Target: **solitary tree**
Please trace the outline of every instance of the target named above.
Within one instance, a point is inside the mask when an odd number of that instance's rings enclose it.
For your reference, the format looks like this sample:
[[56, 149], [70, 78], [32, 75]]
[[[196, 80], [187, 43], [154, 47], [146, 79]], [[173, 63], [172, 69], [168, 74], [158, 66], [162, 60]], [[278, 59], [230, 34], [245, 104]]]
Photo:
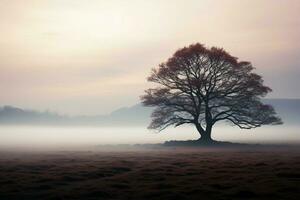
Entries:
[[191, 124], [195, 126], [201, 136], [199, 141], [212, 142], [211, 134], [213, 126], [218, 122], [223, 120], [237, 126], [242, 129], [249, 129], [261, 126], [267, 124], [282, 124], [281, 119], [277, 117], [273, 107], [262, 103], [260, 99], [272, 90], [263, 84], [262, 77], [253, 72], [253, 67], [250, 62], [240, 61], [221, 48], [214, 47], [208, 48], [198, 43], [183, 48], [176, 51], [174, 55], [165, 62], [153, 69], [148, 81], [158, 83], [158, 87], [147, 89], [141, 99], [143, 104], [147, 106], [153, 106], [155, 108], [152, 114], [152, 121], [148, 128], [162, 130], [171, 125], [176, 127], [185, 124]]

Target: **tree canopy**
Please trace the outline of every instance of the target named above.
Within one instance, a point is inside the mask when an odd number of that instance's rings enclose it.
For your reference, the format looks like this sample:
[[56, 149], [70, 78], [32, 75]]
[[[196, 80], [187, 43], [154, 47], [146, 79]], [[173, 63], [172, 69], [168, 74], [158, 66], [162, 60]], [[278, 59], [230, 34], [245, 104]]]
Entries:
[[197, 43], [177, 50], [167, 61], [160, 64], [157, 68], [153, 68], [151, 74], [148, 78], [148, 81], [158, 83], [158, 87], [147, 89], [141, 99], [143, 104], [147, 106], [153, 106], [155, 108], [152, 114], [152, 121], [148, 128], [161, 130], [172, 125], [176, 127], [185, 124], [190, 124], [195, 125], [203, 140], [211, 140], [211, 133], [213, 125], [220, 121], [225, 121], [230, 123], [243, 129], [251, 129], [262, 125], [269, 124], [273, 125], [282, 123], [271, 105], [262, 104], [261, 99], [272, 90], [263, 84], [263, 80], [261, 76], [253, 72], [254, 68], [250, 62], [240, 61], [221, 48], [214, 47], [208, 48], [201, 44]]

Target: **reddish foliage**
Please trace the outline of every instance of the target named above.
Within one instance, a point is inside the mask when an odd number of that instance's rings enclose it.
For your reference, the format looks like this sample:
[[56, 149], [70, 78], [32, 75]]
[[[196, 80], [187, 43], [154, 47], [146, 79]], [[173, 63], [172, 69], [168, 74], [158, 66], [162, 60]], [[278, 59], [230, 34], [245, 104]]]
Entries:
[[248, 129], [257, 127], [266, 124], [280, 124], [281, 120], [276, 115], [275, 110], [270, 106], [264, 104], [259, 100], [272, 90], [263, 84], [263, 80], [261, 76], [252, 72], [254, 69], [250, 62], [242, 61], [238, 61], [238, 58], [232, 56], [222, 48], [213, 47], [208, 49], [203, 44], [196, 43], [178, 50], [174, 54], [167, 62], [161, 63], [158, 67], [153, 69], [148, 81], [159, 83], [159, 87], [146, 90], [146, 94], [141, 97], [143, 103], [147, 106], [154, 106], [156, 108], [152, 115], [153, 120], [149, 127], [161, 130], [171, 125], [177, 126], [188, 123], [195, 125], [202, 138], [210, 139], [210, 136], [213, 125], [219, 121], [224, 120], [240, 127]]

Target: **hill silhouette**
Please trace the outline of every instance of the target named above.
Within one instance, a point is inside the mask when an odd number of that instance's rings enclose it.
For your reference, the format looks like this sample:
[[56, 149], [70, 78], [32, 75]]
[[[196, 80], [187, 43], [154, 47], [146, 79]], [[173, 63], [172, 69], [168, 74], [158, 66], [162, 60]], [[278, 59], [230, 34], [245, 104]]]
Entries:
[[[23, 109], [11, 106], [6, 106], [0, 107], [0, 124], [5, 125], [54, 125], [61, 126], [65, 125], [100, 126], [147, 126], [150, 121], [150, 117], [152, 110], [152, 108], [142, 106], [141, 104], [137, 104], [130, 107], [123, 107], [114, 111], [107, 115], [81, 116], [68, 116], [46, 111], [47, 112], [42, 112], [30, 110]], [[263, 99], [265, 103], [273, 105], [278, 114], [282, 119], [285, 124], [294, 125], [298, 125], [300, 121], [300, 99]]]

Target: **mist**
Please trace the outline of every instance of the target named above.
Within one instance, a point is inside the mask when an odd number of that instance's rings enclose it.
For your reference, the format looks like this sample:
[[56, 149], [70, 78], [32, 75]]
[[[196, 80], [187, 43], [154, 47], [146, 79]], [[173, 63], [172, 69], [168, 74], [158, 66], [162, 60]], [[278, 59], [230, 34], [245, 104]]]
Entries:
[[[136, 104], [132, 106], [119, 108], [106, 115], [80, 116], [66, 116], [55, 113], [34, 111], [8, 106], [0, 108], [0, 149], [7, 150], [83, 150], [99, 149], [104, 145], [110, 145], [115, 147], [118, 145], [126, 145], [133, 146], [136, 144], [157, 144], [172, 140], [194, 140], [200, 137], [196, 129], [192, 126], [185, 126], [174, 128], [168, 128], [160, 132], [147, 129], [151, 119], [152, 108], [142, 106], [141, 104]], [[222, 141], [229, 141], [242, 143], [269, 144], [295, 144], [300, 143], [300, 135], [299, 131], [300, 117], [300, 101], [297, 99], [264, 99], [265, 103], [273, 105], [285, 124], [276, 126], [264, 126], [249, 130], [242, 130], [225, 123], [218, 124], [213, 130], [212, 136], [215, 140]]]
[[[97, 127], [75, 126], [58, 127], [56, 126], [2, 126], [0, 129], [0, 150], [25, 150], [29, 151], [40, 150], [96, 150], [105, 145], [113, 145], [111, 146], [122, 145], [149, 144], [157, 144], [172, 140], [191, 140], [198, 139], [199, 135], [194, 127], [188, 126], [177, 128], [170, 128], [160, 132], [150, 130], [145, 127], [132, 127], [128, 126], [122, 127]], [[300, 139], [299, 126], [295, 125], [269, 126], [262, 127], [251, 130], [242, 130], [236, 127], [226, 126], [217, 126], [213, 131], [213, 138], [219, 141], [229, 141], [242, 143], [263, 144], [300, 144]]]

